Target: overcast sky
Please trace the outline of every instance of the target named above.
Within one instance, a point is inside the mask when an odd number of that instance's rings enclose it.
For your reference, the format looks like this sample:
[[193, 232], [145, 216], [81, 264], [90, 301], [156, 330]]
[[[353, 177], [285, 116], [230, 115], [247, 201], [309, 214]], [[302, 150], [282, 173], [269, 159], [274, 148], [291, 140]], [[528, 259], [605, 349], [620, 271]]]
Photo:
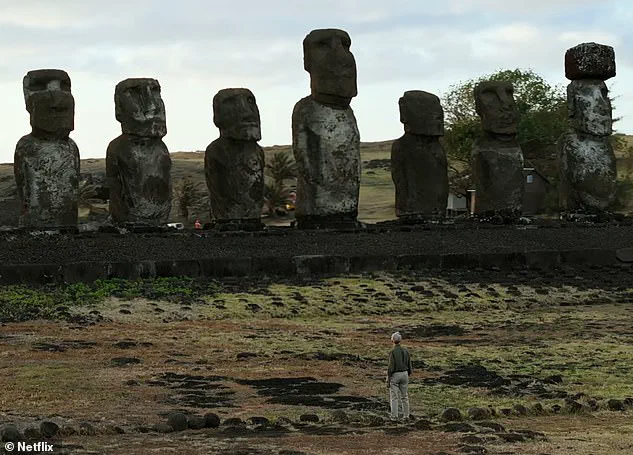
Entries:
[[314, 28], [341, 28], [349, 31], [358, 68], [358, 96], [351, 102], [358, 121], [362, 141], [378, 141], [401, 137], [397, 100], [405, 90], [420, 89], [441, 95], [453, 84], [502, 69], [530, 68], [553, 84], [566, 85], [563, 60], [566, 49], [582, 42], [594, 41], [615, 47], [618, 75], [607, 83], [616, 99], [616, 115], [624, 117], [617, 127], [620, 132], [633, 134], [633, 4], [628, 0], [322, 0], [318, 1], [286, 0], [57, 0], [0, 0], [0, 98], [4, 101], [0, 107], [0, 162], [12, 162], [15, 145], [20, 137], [31, 132], [23, 98], [22, 79], [27, 70], [43, 68], [61, 68], [70, 74], [76, 105], [75, 131], [71, 135], [78, 144], [82, 158], [104, 156], [108, 143], [120, 134], [120, 125], [115, 121], [113, 96], [115, 84], [128, 77], [153, 77], [160, 81], [167, 112], [168, 134], [165, 139], [170, 151], [202, 150], [219, 135], [212, 121], [212, 97], [220, 88], [247, 87], [254, 91], [262, 117], [262, 145], [291, 144], [291, 114], [294, 104], [309, 93], [309, 77], [303, 68], [301, 43], [306, 34]]

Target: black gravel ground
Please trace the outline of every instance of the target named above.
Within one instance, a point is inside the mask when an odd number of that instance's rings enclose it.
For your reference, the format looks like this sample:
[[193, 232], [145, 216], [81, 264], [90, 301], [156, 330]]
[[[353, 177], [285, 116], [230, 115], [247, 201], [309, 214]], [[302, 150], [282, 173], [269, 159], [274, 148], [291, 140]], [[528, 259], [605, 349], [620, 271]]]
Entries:
[[0, 262], [3, 266], [14, 264], [64, 264], [76, 262], [108, 262], [180, 260], [208, 258], [263, 257], [290, 257], [302, 255], [337, 255], [341, 256], [482, 254], [539, 251], [615, 250], [623, 248], [633, 248], [633, 226], [588, 226], [522, 228], [509, 226], [472, 227], [468, 226], [427, 229], [421, 227], [403, 228], [374, 228], [353, 232], [307, 231], [280, 228], [264, 233], [252, 233], [218, 234], [204, 231], [143, 234], [98, 233], [39, 235], [23, 232], [8, 232], [0, 235]]

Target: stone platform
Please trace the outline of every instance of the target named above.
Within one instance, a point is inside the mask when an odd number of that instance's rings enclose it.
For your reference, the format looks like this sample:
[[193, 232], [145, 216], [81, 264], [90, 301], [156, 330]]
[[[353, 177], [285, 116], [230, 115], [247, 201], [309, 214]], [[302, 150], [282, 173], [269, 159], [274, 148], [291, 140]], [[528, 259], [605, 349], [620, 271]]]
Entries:
[[129, 279], [174, 276], [184, 276], [217, 278], [233, 276], [269, 275], [306, 277], [349, 272], [384, 271], [404, 269], [483, 268], [552, 268], [562, 266], [620, 265], [633, 268], [633, 226], [616, 224], [594, 225], [557, 224], [549, 226], [500, 226], [476, 225], [423, 225], [419, 226], [375, 225], [358, 230], [338, 231], [301, 231], [290, 228], [271, 228], [262, 232], [219, 233], [208, 231], [193, 231], [142, 233], [116, 233], [94, 232], [80, 234], [9, 231], [0, 233], [0, 284], [35, 283], [91, 282], [98, 279], [121, 278]]

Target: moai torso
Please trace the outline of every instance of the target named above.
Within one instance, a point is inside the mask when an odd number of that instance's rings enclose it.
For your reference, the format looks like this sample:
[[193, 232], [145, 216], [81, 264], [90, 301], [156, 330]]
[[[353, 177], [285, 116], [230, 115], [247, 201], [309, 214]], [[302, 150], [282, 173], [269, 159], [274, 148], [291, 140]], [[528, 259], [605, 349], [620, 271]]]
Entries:
[[128, 79], [118, 84], [115, 90], [115, 107], [117, 120], [121, 122], [123, 134], [109, 144], [106, 156], [106, 173], [110, 194], [110, 203], [109, 208], [112, 219], [115, 223], [136, 223], [156, 225], [166, 222], [170, 214], [172, 197], [171, 174], [171, 159], [167, 148], [162, 139], [166, 134], [165, 108], [160, 93], [160, 85], [155, 79]]
[[67, 136], [74, 128], [74, 100], [71, 93], [71, 82], [66, 72], [59, 70], [36, 70], [28, 73], [24, 79], [24, 92], [27, 109], [31, 116], [32, 133], [20, 139], [16, 147], [14, 159], [14, 171], [18, 195], [22, 206], [20, 225], [30, 227], [76, 227], [78, 215], [78, 192], [80, 168], [79, 151], [74, 141]]
[[510, 83], [497, 81], [481, 82], [475, 89], [476, 109], [482, 120], [483, 134], [474, 144], [471, 156], [472, 176], [476, 192], [476, 202], [475, 209], [477, 213], [485, 214], [496, 212], [511, 215], [517, 215], [521, 212], [524, 190], [523, 155], [517, 140], [518, 115], [513, 96], [513, 89]]
[[250, 90], [242, 88], [221, 89], [213, 98], [214, 122], [220, 131], [220, 137], [209, 145], [205, 154], [205, 173], [209, 194], [211, 218], [228, 226], [231, 221], [236, 229], [241, 229], [242, 221], [249, 224], [251, 228], [261, 228], [260, 218], [264, 202], [264, 151], [257, 143], [261, 138], [261, 126], [259, 112], [254, 95]]
[[355, 117], [351, 107], [344, 109], [337, 109], [319, 103], [307, 96], [295, 106], [292, 122], [293, 128], [293, 152], [296, 160], [298, 173], [296, 216], [327, 216], [339, 214], [357, 214], [360, 183], [360, 137]]
[[263, 174], [264, 162], [264, 151], [256, 142], [237, 141], [226, 138], [220, 138], [210, 144], [206, 151], [205, 158], [205, 171], [210, 197], [211, 214], [213, 219], [220, 220], [260, 219], [263, 204], [264, 182]]
[[430, 93], [419, 91], [408, 91], [399, 99], [400, 119], [405, 127], [405, 135], [393, 142], [391, 154], [391, 170], [396, 192], [395, 208], [397, 217], [441, 216], [445, 213], [448, 197], [447, 158], [438, 138], [444, 134], [443, 113], [439, 99]]
[[129, 135], [123, 135], [110, 143], [106, 157], [106, 173], [110, 188], [110, 212], [115, 222], [132, 222], [153, 224], [167, 221], [171, 207], [171, 195], [170, 174], [172, 165], [168, 149], [160, 138], [152, 138]]
[[567, 86], [567, 95], [569, 119], [569, 129], [559, 140], [559, 161], [560, 179], [559, 196], [561, 209], [565, 211], [580, 212], [597, 212], [607, 210], [615, 201], [617, 176], [615, 155], [609, 139], [612, 132], [612, 109], [605, 80], [615, 75], [615, 55], [612, 47], [594, 43], [584, 43], [568, 50], [565, 57], [566, 76], [573, 81]]
[[352, 98], [357, 95], [355, 58], [350, 51], [351, 39], [345, 31], [334, 29], [312, 30], [303, 41], [304, 69], [310, 73], [311, 83], [311, 95], [299, 101], [295, 106], [292, 117], [293, 149], [298, 171], [296, 208], [295, 214], [299, 228], [350, 226], [356, 226], [360, 181], [360, 137], [355, 116], [349, 105]]

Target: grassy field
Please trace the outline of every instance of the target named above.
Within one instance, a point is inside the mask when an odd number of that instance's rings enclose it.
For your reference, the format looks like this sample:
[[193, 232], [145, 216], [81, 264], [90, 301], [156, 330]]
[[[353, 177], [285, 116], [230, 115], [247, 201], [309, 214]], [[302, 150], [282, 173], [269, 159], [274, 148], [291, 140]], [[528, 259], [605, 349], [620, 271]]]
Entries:
[[[445, 454], [472, 453], [540, 455], [630, 455], [633, 451], [633, 399], [632, 289], [629, 270], [605, 269], [554, 274], [486, 272], [413, 273], [349, 275], [308, 282], [270, 279], [212, 282], [172, 279], [148, 281], [110, 281], [48, 289], [1, 287], [0, 380], [0, 422], [32, 423], [49, 417], [72, 429], [87, 421], [94, 431], [67, 439], [92, 454], [238, 453], [263, 455], [298, 454], [381, 454], [393, 447], [400, 454]], [[388, 406], [384, 381], [390, 334], [399, 329], [415, 361], [410, 391], [415, 423], [393, 424], [386, 421]], [[240, 418], [246, 426], [222, 424], [220, 428], [164, 434], [143, 432], [174, 410], [197, 416], [214, 411], [221, 419]], [[439, 420], [446, 407], [459, 408], [465, 418], [457, 432]], [[503, 432], [468, 417], [468, 410], [474, 406], [489, 414], [487, 420], [503, 426]], [[261, 416], [272, 422], [270, 431], [251, 420]], [[316, 415], [320, 423], [306, 424], [300, 416]]]

